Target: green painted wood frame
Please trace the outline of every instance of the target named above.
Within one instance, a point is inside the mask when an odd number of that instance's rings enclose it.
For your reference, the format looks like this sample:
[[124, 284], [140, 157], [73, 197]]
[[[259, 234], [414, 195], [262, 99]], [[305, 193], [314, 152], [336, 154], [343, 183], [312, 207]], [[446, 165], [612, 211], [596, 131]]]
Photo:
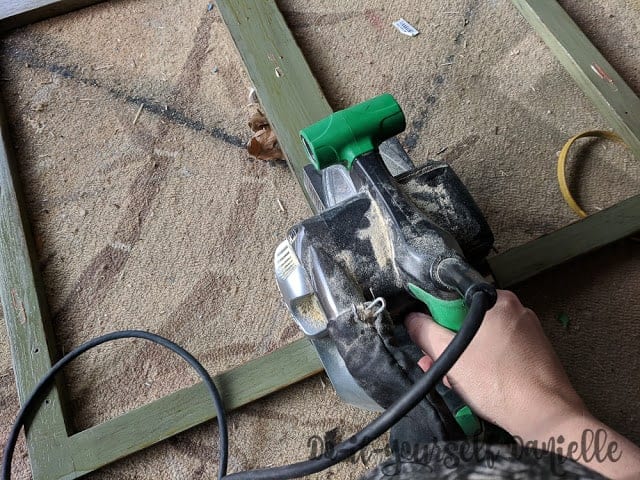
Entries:
[[[69, 434], [65, 420], [63, 393], [57, 388], [50, 394], [28, 428], [27, 441], [34, 479], [70, 479], [78, 477], [215, 417], [215, 412], [202, 385], [196, 384], [84, 431]], [[244, 61], [262, 104], [277, 133], [292, 170], [299, 179], [306, 159], [297, 135], [298, 129], [332, 112], [273, 0], [219, 0], [218, 5]], [[21, 402], [57, 357], [35, 260], [28, 221], [23, 208], [15, 160], [11, 152], [5, 116], [0, 111], [0, 294], [10, 341], [19, 397]], [[555, 0], [512, 0], [526, 18], [531, 23], [613, 127], [640, 158], [640, 101], [589, 41]], [[626, 236], [640, 229], [640, 199], [639, 195], [543, 237], [492, 258], [490, 264], [497, 284], [507, 287], [574, 257]], [[322, 368], [310, 343], [303, 339], [216, 376], [215, 381], [221, 389], [226, 409], [233, 409], [320, 372]], [[0, 32], [95, 2], [91, 0], [8, 0], [12, 8], [0, 9]], [[606, 71], [618, 88], [613, 90], [592, 72], [594, 62]], [[247, 17], [259, 22], [249, 25]]]

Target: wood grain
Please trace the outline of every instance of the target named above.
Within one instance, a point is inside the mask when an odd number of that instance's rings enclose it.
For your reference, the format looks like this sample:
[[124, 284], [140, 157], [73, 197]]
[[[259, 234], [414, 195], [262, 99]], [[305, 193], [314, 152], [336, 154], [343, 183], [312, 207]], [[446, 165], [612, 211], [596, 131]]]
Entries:
[[502, 287], [508, 287], [531, 277], [541, 272], [610, 243], [630, 235], [640, 230], [640, 194], [562, 228], [525, 244], [488, 259], [489, 264], [497, 284]]
[[[6, 118], [0, 104], [0, 298], [6, 323], [19, 399], [22, 403], [31, 392], [38, 381], [50, 368], [55, 354], [55, 342], [49, 321], [41, 283], [36, 268], [36, 256], [26, 215], [22, 207], [20, 186], [16, 167], [9, 142]], [[52, 478], [69, 465], [69, 458], [64, 449], [67, 433], [59, 392], [55, 388], [44, 402], [28, 428], [27, 442], [34, 479]]]
[[244, 63], [250, 78], [256, 90], [260, 103], [276, 134], [281, 148], [291, 169], [295, 175], [312, 208], [313, 204], [307, 193], [303, 176], [303, 167], [309, 163], [299, 135], [301, 129], [333, 113], [294, 38], [276, 4], [273, 0], [218, 0], [217, 5]]

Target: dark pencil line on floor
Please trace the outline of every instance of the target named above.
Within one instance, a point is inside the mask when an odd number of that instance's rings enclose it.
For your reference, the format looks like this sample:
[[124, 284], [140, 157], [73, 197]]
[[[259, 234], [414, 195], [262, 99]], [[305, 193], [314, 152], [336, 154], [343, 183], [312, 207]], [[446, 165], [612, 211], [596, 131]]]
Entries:
[[5, 52], [9, 58], [26, 63], [31, 68], [42, 69], [66, 79], [74, 80], [83, 84], [106, 90], [114, 98], [136, 106], [143, 104], [146, 111], [178, 125], [186, 127], [194, 131], [206, 133], [212, 137], [239, 148], [244, 148], [246, 141], [220, 127], [211, 127], [198, 120], [192, 119], [182, 111], [168, 105], [164, 105], [146, 96], [128, 94], [119, 89], [104, 85], [96, 79], [82, 76], [78, 67], [66, 66], [53, 63], [48, 63], [36, 56], [32, 52], [14, 47], [10, 47]]

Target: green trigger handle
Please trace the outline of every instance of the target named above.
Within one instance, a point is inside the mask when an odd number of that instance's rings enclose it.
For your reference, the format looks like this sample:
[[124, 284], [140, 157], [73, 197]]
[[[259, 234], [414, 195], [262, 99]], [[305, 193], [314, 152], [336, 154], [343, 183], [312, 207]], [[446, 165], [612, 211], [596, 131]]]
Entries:
[[406, 123], [402, 110], [393, 96], [387, 93], [378, 96], [361, 103], [335, 113], [301, 130], [300, 134], [311, 163], [319, 170], [335, 164], [341, 164], [350, 170], [355, 159], [361, 155], [376, 150], [381, 142], [400, 133], [405, 129]]
[[[444, 327], [455, 332], [459, 331], [466, 316], [468, 311], [466, 304], [462, 298], [454, 300], [445, 300], [437, 298], [414, 284], [409, 283], [408, 288], [411, 294], [426, 305], [435, 322]], [[476, 436], [483, 430], [480, 421], [467, 405], [465, 405], [454, 391], [443, 386], [438, 391], [447, 405], [449, 406], [456, 421], [466, 435], [470, 437]]]

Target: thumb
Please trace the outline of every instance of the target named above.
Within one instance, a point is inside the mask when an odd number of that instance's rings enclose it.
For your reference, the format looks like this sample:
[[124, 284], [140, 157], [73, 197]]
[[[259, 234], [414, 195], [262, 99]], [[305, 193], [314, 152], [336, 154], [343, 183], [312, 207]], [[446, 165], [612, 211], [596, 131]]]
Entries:
[[422, 313], [415, 312], [408, 315], [405, 320], [405, 326], [412, 341], [424, 351], [427, 355], [433, 359], [437, 359], [448, 345], [454, 336], [452, 332], [439, 325], [429, 316]]

